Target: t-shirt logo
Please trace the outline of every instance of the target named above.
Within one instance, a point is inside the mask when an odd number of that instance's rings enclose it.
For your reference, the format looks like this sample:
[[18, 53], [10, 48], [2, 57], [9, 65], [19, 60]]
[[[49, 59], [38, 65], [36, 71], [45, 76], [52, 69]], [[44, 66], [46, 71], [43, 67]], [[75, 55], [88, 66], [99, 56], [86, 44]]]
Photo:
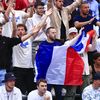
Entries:
[[[19, 15], [18, 17], [15, 17], [17, 23], [20, 19]], [[12, 21], [12, 17], [9, 17], [9, 21]]]
[[23, 48], [27, 48], [29, 44], [30, 43], [26, 42], [22, 43], [24, 42], [20, 43], [20, 46]]
[[17, 23], [20, 18], [19, 15], [17, 18], [16, 16], [16, 21]]

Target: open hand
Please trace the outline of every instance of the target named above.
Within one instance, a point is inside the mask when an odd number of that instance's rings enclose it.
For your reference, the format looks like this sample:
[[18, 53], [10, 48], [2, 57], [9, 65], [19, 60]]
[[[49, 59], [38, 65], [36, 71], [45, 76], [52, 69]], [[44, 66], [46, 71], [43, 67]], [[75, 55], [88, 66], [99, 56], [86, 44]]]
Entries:
[[49, 8], [51, 9], [47, 10], [45, 14], [48, 16], [52, 14], [52, 8]]

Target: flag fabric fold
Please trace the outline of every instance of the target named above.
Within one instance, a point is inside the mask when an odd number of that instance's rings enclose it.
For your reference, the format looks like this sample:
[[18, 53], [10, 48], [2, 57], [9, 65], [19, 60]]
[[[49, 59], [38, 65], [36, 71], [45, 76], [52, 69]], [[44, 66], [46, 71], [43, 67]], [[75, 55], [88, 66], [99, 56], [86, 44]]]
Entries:
[[88, 51], [88, 45], [92, 42], [92, 38], [95, 33], [95, 32], [96, 31], [92, 30], [88, 32], [86, 34], [84, 30], [83, 30], [81, 35], [77, 41], [72, 47], [72, 49], [73, 47], [75, 51], [76, 50], [79, 54], [85, 52], [83, 51]]

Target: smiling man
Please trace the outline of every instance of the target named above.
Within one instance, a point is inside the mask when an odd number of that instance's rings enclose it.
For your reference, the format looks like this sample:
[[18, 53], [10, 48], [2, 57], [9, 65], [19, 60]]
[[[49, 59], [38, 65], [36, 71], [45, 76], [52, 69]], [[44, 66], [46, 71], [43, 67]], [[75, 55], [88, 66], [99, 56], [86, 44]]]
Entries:
[[28, 96], [28, 100], [52, 100], [52, 96], [50, 92], [48, 91], [47, 90], [47, 81], [45, 79], [41, 79], [37, 81], [37, 89], [30, 92]]

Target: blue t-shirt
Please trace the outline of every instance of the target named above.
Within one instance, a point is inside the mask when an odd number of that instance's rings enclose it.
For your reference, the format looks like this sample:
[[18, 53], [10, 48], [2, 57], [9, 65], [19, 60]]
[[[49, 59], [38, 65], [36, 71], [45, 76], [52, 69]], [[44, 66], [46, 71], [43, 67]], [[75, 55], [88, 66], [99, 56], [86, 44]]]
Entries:
[[[74, 18], [74, 22], [78, 21], [81, 22], [89, 21], [92, 17], [93, 19], [93, 17], [88, 15], [86, 18], [85, 18], [81, 16], [77, 16]], [[95, 18], [91, 24], [88, 24], [84, 26], [84, 31], [87, 32], [91, 30], [93, 30], [93, 25], [96, 25], [97, 19]]]
[[60, 42], [55, 40], [53, 43], [50, 43], [46, 41], [41, 42], [40, 47], [41, 45], [54, 46], [61, 46], [63, 44]]

